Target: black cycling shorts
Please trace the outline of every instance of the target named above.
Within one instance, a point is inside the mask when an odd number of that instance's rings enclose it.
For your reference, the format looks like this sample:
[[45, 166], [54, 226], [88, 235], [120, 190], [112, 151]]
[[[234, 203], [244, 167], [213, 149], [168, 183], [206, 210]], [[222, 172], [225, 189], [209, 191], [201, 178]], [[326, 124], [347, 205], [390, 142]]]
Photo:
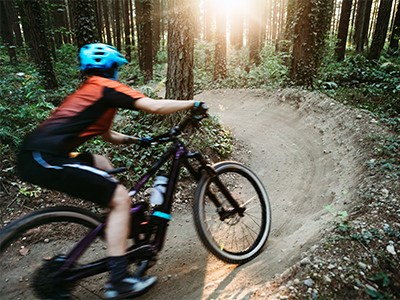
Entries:
[[53, 190], [63, 192], [75, 197], [80, 198], [94, 202], [104, 206], [107, 206], [111, 200], [116, 187], [119, 182], [104, 171], [93, 167], [93, 158], [91, 154], [80, 154], [75, 157], [58, 156], [41, 152], [27, 151], [19, 154], [18, 165], [19, 172], [22, 180]]

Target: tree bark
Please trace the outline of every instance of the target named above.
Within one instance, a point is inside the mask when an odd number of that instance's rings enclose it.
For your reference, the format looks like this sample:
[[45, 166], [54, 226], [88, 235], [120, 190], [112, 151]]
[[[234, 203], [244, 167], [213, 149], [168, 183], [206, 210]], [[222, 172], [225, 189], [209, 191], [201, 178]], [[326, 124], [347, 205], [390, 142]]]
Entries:
[[397, 6], [397, 10], [395, 18], [394, 23], [393, 29], [391, 34], [390, 39], [389, 49], [396, 52], [399, 47], [400, 33], [400, 1]]
[[352, 4], [352, 0], [343, 0], [341, 11], [341, 15], [339, 24], [338, 37], [338, 41], [336, 45], [335, 52], [335, 53], [337, 57], [337, 61], [343, 61], [345, 56], [345, 51], [347, 39], [349, 24]]
[[378, 59], [384, 46], [385, 40], [386, 39], [389, 22], [392, 5], [393, 0], [382, 0], [379, 7], [378, 17], [373, 38], [371, 46], [370, 51], [367, 57], [369, 59]]
[[136, 12], [138, 29], [138, 36], [139, 58], [140, 65], [141, 71], [144, 76], [144, 82], [147, 83], [153, 79], [153, 54], [152, 21], [152, 0], [137, 0], [134, 2], [139, 2], [136, 8]]
[[331, 0], [326, 0], [322, 1], [317, 1], [313, 2], [309, 1], [297, 1], [297, 7], [294, 11], [298, 15], [294, 18], [298, 20], [297, 21], [294, 27], [293, 46], [292, 58], [289, 77], [296, 85], [312, 87], [314, 78], [317, 76], [318, 70], [323, 54], [325, 46], [325, 38], [330, 26], [329, 19], [325, 17], [331, 15]]
[[285, 23], [284, 38], [285, 42], [282, 46], [282, 52], [289, 53], [290, 45], [291, 45], [290, 41], [291, 41], [293, 36], [295, 25], [295, 12], [297, 5], [297, 0], [288, 0], [287, 9], [286, 7], [287, 14], [286, 25]]
[[40, 4], [39, 0], [31, 0], [29, 1], [25, 1], [23, 2], [25, 13], [26, 18], [30, 28], [29, 32], [33, 46], [32, 52], [33, 50], [35, 62], [40, 74], [44, 87], [48, 89], [57, 88], [57, 81], [54, 72], [47, 40]]
[[7, 48], [11, 63], [14, 64], [17, 62], [15, 46], [12, 28], [11, 24], [11, 20], [9, 18], [11, 11], [12, 7], [12, 3], [8, 1], [1, 1], [0, 4], [0, 9], [1, 15], [0, 13], [1, 22], [0, 24], [1, 28], [1, 35], [3, 39], [4, 43]]
[[226, 11], [225, 7], [222, 7], [222, 4], [218, 3], [221, 7], [217, 7], [216, 29], [215, 48], [215, 57], [214, 66], [213, 81], [218, 81], [218, 80], [226, 78], [227, 74], [226, 61]]
[[356, 18], [355, 22], [354, 39], [354, 43], [356, 46], [356, 51], [360, 53], [362, 52], [363, 46], [363, 41], [362, 36], [363, 32], [364, 21], [366, 13], [366, 1], [358, 1]]
[[94, 9], [91, 1], [86, 1], [74, 0], [74, 28], [77, 44], [78, 49], [87, 44], [98, 42], [98, 34], [96, 26], [95, 15]]
[[168, 3], [169, 12], [168, 21], [168, 67], [167, 72], [166, 95], [166, 99], [177, 99], [188, 100], [193, 99], [194, 95], [193, 88], [193, 82], [194, 78], [193, 74], [194, 56], [194, 16], [192, 2], [191, 0], [169, 0]]

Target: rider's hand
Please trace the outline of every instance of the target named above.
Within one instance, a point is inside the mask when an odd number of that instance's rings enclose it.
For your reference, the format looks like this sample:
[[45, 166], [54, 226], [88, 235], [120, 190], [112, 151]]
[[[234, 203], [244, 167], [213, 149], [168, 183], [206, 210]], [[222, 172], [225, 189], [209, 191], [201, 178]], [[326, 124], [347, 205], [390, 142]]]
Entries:
[[137, 141], [137, 143], [140, 147], [145, 148], [149, 147], [151, 146], [151, 142], [152, 142], [151, 138], [147, 137], [143, 137], [145, 138], [139, 138]]
[[206, 104], [204, 102], [196, 101], [194, 106], [193, 106], [191, 110], [191, 114], [196, 117], [197, 116], [202, 116], [206, 115], [208, 108]]

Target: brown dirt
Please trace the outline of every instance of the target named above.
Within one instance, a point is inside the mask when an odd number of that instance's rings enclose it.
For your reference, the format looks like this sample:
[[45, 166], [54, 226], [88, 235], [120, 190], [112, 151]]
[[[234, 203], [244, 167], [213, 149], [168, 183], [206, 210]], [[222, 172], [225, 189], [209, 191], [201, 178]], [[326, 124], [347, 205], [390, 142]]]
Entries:
[[[332, 217], [324, 207], [331, 204], [338, 210], [347, 210], [356, 205], [356, 190], [368, 154], [363, 149], [364, 137], [367, 132], [376, 132], [379, 128], [368, 114], [348, 108], [321, 94], [304, 92], [292, 89], [275, 91], [259, 90], [228, 90], [208, 91], [196, 96], [196, 100], [204, 101], [209, 105], [211, 113], [217, 115], [225, 126], [230, 128], [242, 146], [236, 155], [254, 171], [263, 182], [269, 195], [272, 207], [272, 230], [264, 250], [256, 259], [242, 266], [228, 265], [209, 255], [196, 235], [189, 206], [190, 199], [180, 197], [169, 227], [168, 239], [157, 264], [148, 274], [159, 276], [159, 284], [139, 299], [250, 299], [256, 290], [262, 286], [276, 274], [280, 274], [301, 259], [301, 254], [306, 251], [319, 240]], [[2, 208], [2, 221], [9, 221], [15, 217], [5, 217], [6, 212]]]

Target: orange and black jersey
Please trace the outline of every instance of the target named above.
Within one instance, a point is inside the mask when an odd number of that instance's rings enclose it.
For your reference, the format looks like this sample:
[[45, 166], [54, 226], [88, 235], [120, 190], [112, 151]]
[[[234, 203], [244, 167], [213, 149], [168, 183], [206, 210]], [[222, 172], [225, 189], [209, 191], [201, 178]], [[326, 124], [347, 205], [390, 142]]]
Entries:
[[36, 151], [49, 153], [59, 155], [67, 155], [88, 140], [109, 130], [112, 124], [117, 108], [123, 108], [136, 110], [134, 104], [135, 100], [146, 97], [146, 96], [116, 81], [101, 77], [94, 76], [87, 79], [78, 90], [66, 98], [59, 108], [57, 108], [50, 118], [45, 121], [33, 132], [26, 138], [22, 146], [21, 151]]

